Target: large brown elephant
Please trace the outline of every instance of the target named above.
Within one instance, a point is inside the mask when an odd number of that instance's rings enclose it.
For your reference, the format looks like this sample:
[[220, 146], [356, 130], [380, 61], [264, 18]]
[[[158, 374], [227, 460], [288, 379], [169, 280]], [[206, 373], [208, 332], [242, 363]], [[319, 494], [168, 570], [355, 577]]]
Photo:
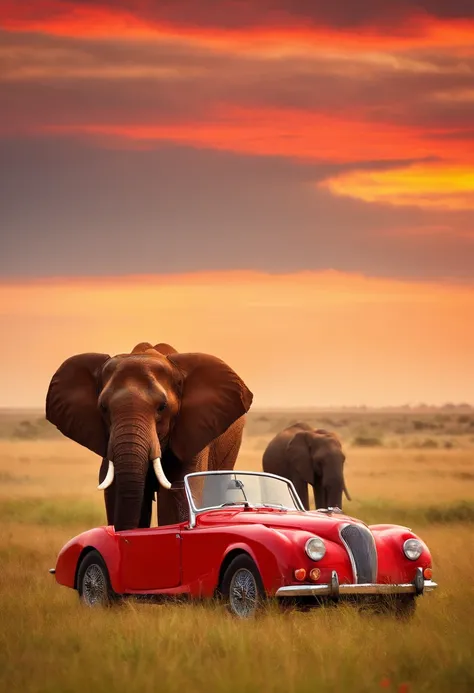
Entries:
[[268, 444], [263, 455], [263, 471], [279, 475], [292, 481], [305, 508], [309, 511], [308, 484], [312, 485], [316, 508], [337, 507], [342, 508], [342, 492], [350, 500], [344, 478], [343, 470], [345, 459], [341, 444], [335, 434], [322, 429], [315, 429], [303, 422], [298, 422], [279, 432]]
[[102, 463], [99, 473], [99, 489], [104, 490], [108, 524], [119, 530], [150, 526], [153, 496], [158, 492], [158, 525], [171, 524], [187, 518], [187, 507], [183, 483], [184, 474], [209, 469], [233, 469], [241, 443], [246, 411], [250, 408], [253, 395], [239, 376], [223, 361], [213, 356], [199, 353], [179, 353], [167, 344], [140, 343], [128, 354], [120, 354], [113, 357], [102, 353], [83, 353], [68, 358], [55, 373], [50, 383], [46, 399], [46, 418], [65, 435], [102, 457]]

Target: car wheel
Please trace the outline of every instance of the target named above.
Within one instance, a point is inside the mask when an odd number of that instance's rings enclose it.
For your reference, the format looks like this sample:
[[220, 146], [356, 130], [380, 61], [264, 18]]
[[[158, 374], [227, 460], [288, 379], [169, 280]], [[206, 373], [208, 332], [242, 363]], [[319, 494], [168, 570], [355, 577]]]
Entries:
[[84, 603], [88, 606], [109, 606], [115, 601], [116, 597], [111, 587], [108, 571], [102, 556], [95, 550], [88, 553], [81, 562], [78, 570], [77, 587], [80, 599]]
[[220, 592], [226, 601], [228, 610], [234, 615], [240, 618], [249, 618], [253, 617], [262, 605], [264, 600], [265, 594], [263, 584], [257, 566], [250, 556], [241, 554], [232, 560], [225, 572], [220, 587]]

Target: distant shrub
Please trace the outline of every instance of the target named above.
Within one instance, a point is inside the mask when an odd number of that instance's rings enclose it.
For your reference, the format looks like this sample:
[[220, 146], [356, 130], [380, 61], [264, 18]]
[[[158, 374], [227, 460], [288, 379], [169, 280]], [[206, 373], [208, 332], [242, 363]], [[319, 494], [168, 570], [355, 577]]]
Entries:
[[415, 419], [412, 423], [414, 429], [419, 431], [424, 430], [431, 430], [435, 429], [440, 428], [440, 425], [431, 421], [426, 421]]
[[418, 444], [419, 449], [420, 448], [427, 449], [434, 449], [438, 448], [438, 442], [430, 438], [424, 440]]
[[39, 418], [33, 421], [29, 420], [21, 420], [13, 429], [11, 436], [13, 439], [24, 440], [29, 440], [46, 439], [58, 437], [59, 431], [49, 422], [44, 418]]
[[455, 503], [445, 506], [433, 506], [426, 509], [426, 516], [429, 522], [445, 524], [455, 522], [474, 522], [474, 502], [460, 501], [462, 502]]
[[383, 447], [383, 441], [378, 437], [358, 435], [353, 439], [352, 444], [355, 447]]
[[359, 518], [368, 524], [391, 523], [409, 527], [416, 531], [417, 526], [425, 526], [431, 524], [474, 523], [474, 502], [464, 501], [438, 506], [422, 506], [416, 507], [396, 504], [382, 500], [373, 499], [360, 503], [354, 501], [354, 509], [351, 508], [351, 515]]
[[30, 420], [25, 420], [20, 422], [13, 432], [13, 438], [16, 438], [26, 440], [31, 440], [36, 438], [38, 433], [37, 428]]
[[457, 478], [463, 480], [465, 480], [474, 481], [474, 472], [466, 472], [462, 471], [460, 472], [456, 472], [452, 473], [453, 478]]

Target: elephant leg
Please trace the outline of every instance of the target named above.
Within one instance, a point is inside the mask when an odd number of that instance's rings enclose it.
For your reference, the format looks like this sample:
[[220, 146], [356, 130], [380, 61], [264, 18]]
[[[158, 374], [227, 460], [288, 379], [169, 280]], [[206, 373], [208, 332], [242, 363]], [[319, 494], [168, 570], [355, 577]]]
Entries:
[[316, 477], [313, 484], [313, 489], [315, 505], [316, 509], [323, 508], [327, 506], [324, 490], [322, 486], [322, 482], [320, 478]]
[[306, 510], [309, 510], [309, 503], [308, 486], [307, 482], [299, 478], [297, 479], [293, 479], [293, 484], [297, 493], [300, 498], [302, 503]]
[[184, 489], [174, 489], [168, 490], [160, 487], [158, 495], [158, 508], [157, 512], [158, 518], [158, 526], [177, 524], [188, 520], [189, 514], [188, 509], [188, 505]]
[[245, 415], [238, 419], [222, 434], [212, 442], [209, 447], [208, 466], [209, 471], [228, 470], [233, 470], [236, 462], [241, 445], [245, 423]]
[[184, 476], [189, 473], [198, 472], [207, 469], [207, 465], [208, 449], [206, 448], [194, 458], [191, 464], [184, 466], [171, 452], [167, 451], [162, 460], [163, 468], [166, 476], [172, 485], [172, 488], [168, 490], [160, 486], [158, 488], [158, 506], [157, 513], [159, 526], [175, 524], [189, 520], [189, 508], [184, 485]]

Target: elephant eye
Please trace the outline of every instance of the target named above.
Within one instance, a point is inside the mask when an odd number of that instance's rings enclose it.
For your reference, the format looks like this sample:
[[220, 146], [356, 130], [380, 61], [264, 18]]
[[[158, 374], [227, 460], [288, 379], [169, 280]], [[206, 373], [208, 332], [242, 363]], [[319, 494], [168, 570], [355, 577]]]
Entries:
[[164, 400], [158, 405], [157, 410], [159, 412], [161, 412], [166, 408], [167, 404], [166, 400]]

